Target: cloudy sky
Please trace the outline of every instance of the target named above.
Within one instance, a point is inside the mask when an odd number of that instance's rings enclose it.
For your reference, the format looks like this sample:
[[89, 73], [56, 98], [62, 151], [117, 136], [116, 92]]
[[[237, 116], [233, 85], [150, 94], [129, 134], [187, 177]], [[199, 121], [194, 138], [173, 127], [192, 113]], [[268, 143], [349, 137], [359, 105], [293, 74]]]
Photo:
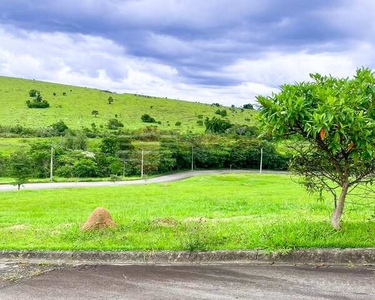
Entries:
[[255, 101], [254, 97], [259, 94], [265, 95], [278, 90], [279, 85], [308, 79], [308, 74], [316, 72], [338, 76], [351, 76], [357, 68], [363, 66], [375, 69], [375, 1], [370, 0], [211, 0], [6, 0], [0, 0], [0, 75], [27, 78], [92, 87], [120, 92], [138, 93], [210, 103], [215, 102], [236, 106]]

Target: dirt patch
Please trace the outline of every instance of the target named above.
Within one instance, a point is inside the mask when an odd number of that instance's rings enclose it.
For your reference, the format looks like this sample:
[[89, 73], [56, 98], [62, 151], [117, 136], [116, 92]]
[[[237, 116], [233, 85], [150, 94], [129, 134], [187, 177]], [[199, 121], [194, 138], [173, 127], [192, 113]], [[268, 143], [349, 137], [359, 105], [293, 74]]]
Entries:
[[23, 230], [28, 228], [29, 226], [22, 224], [16, 224], [18, 225], [14, 225], [6, 228], [6, 229], [11, 230]]
[[164, 217], [166, 218], [157, 218], [153, 220], [152, 219], [152, 224], [155, 225], [165, 227], [174, 227], [178, 225], [178, 221], [172, 218]]
[[202, 217], [190, 217], [192, 218], [187, 218], [186, 217], [185, 222], [193, 222], [204, 223], [208, 221], [212, 221], [214, 219], [210, 219]]
[[215, 218], [203, 218], [205, 217], [187, 218], [186, 217], [185, 222], [196, 222], [200, 223], [211, 222], [227, 222], [239, 220], [250, 220], [258, 217], [256, 216], [232, 216], [234, 217]]
[[100, 207], [95, 209], [81, 228], [82, 231], [99, 230], [97, 229], [113, 228], [117, 227], [117, 225], [113, 220], [108, 210]]

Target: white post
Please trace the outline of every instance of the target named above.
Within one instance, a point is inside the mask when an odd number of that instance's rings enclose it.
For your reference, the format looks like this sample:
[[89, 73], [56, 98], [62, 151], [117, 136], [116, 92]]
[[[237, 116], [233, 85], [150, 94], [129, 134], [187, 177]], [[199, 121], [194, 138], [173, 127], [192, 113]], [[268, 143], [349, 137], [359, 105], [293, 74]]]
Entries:
[[263, 158], [263, 146], [261, 149], [260, 164], [260, 174], [262, 174], [262, 170]]
[[191, 171], [195, 170], [194, 169], [194, 151], [193, 153], [194, 149], [193, 151], [193, 145], [191, 148]]
[[144, 151], [142, 147], [141, 158], [141, 179], [143, 179], [144, 175]]
[[51, 147], [51, 151], [50, 166], [50, 180], [52, 183], [53, 179], [53, 161], [54, 151], [52, 145]]

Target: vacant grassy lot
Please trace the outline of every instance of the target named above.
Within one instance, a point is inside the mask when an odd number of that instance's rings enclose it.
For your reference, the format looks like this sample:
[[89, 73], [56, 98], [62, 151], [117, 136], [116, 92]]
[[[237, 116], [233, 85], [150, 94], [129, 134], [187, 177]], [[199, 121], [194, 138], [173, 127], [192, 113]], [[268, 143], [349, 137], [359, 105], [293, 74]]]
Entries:
[[[286, 250], [295, 248], [318, 247], [375, 247], [375, 219], [374, 202], [364, 199], [349, 199], [343, 222], [343, 230], [339, 232], [332, 230], [329, 223], [332, 207], [331, 201], [319, 202], [313, 197], [307, 196], [304, 190], [285, 175], [228, 174], [228, 175], [195, 177], [184, 181], [167, 184], [106, 188], [24, 191], [0, 194], [0, 249], [58, 249], [145, 250], [172, 249], [176, 250], [251, 249]], [[99, 206], [108, 208], [114, 219], [120, 225], [117, 229], [96, 232], [82, 233], [79, 229], [92, 210]]]

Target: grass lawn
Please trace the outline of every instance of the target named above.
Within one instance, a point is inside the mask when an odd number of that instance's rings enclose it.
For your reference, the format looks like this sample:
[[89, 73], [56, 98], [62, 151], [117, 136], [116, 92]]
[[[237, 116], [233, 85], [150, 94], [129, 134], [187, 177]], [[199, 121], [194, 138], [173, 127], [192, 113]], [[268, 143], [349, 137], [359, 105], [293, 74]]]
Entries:
[[[336, 247], [340, 248], [353, 247], [375, 247], [375, 208], [373, 200], [359, 199], [348, 199], [343, 220], [343, 229], [338, 232], [332, 229], [329, 222], [332, 208], [332, 201], [320, 202], [314, 197], [308, 196], [302, 187], [292, 181], [288, 175], [228, 174], [230, 175], [202, 176], [168, 184], [154, 184], [139, 186], [32, 191], [23, 191], [0, 194], [0, 249], [45, 249], [86, 250], [90, 249], [103, 250], [159, 250], [163, 249], [182, 250], [252, 249], [285, 250], [296, 248]], [[81, 232], [80, 227], [92, 211], [98, 206], [108, 208], [119, 228], [96, 232]]]

